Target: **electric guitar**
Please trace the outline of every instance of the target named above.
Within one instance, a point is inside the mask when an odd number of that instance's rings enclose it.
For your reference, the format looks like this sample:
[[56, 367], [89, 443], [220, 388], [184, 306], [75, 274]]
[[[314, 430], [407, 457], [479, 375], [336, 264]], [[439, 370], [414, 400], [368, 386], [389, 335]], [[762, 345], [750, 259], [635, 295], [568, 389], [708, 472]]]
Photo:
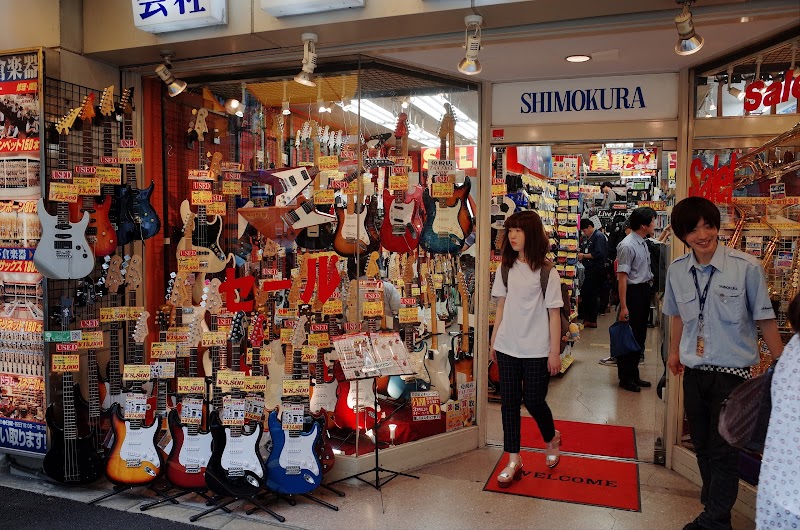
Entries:
[[[37, 209], [42, 231], [42, 236], [34, 255], [34, 263], [38, 271], [44, 276], [51, 279], [80, 279], [92, 273], [95, 264], [94, 257], [85, 235], [90, 218], [89, 213], [85, 212], [78, 223], [69, 223], [69, 203], [65, 201], [57, 201], [57, 216], [50, 215], [46, 209], [43, 197], [38, 200]], [[72, 183], [72, 174], [67, 168], [67, 136], [76, 118], [81, 113], [81, 108], [75, 108], [55, 125], [59, 135], [58, 154], [58, 167], [67, 178], [63, 181]]]
[[[294, 242], [301, 248], [312, 250], [330, 249], [334, 239], [334, 231], [331, 223], [337, 220], [335, 216], [329, 213], [330, 208], [323, 207], [317, 208], [313, 200], [313, 194], [321, 189], [320, 178], [316, 178], [313, 182], [313, 189], [307, 194], [311, 197], [305, 200], [299, 207], [281, 216], [285, 222], [298, 232]], [[310, 138], [313, 144], [314, 162], [318, 166], [321, 158], [320, 139], [320, 131], [319, 124], [315, 121], [311, 121], [311, 127]]]
[[[278, 419], [278, 411], [272, 411], [268, 418], [268, 426], [273, 443], [273, 447], [267, 462], [267, 488], [279, 494], [303, 494], [314, 490], [320, 485], [322, 475], [320, 462], [315, 450], [319, 442], [320, 427], [317, 422], [311, 421], [311, 429], [307, 432], [302, 431], [308, 412], [308, 392], [298, 401], [304, 405], [302, 420], [296, 423], [292, 421], [289, 429], [284, 430], [282, 422], [289, 422], [289, 411], [283, 406], [283, 420]], [[307, 315], [302, 315], [298, 321], [292, 338], [293, 360], [292, 380], [308, 380], [308, 373], [301, 374], [301, 349], [307, 338]]]
[[[79, 222], [84, 212], [89, 212], [90, 219], [86, 234], [95, 256], [108, 256], [116, 250], [116, 233], [109, 218], [112, 202], [107, 196], [104, 200], [99, 200], [93, 195], [81, 195], [76, 203], [69, 203], [70, 222], [75, 223]], [[93, 167], [93, 155], [94, 149], [92, 139], [92, 123], [95, 116], [94, 105], [94, 92], [84, 98], [80, 116], [82, 133], [82, 163], [86, 169]], [[104, 101], [105, 105], [109, 105], [108, 101]]]
[[[423, 227], [420, 243], [424, 249], [433, 254], [456, 254], [460, 252], [465, 240], [471, 233], [473, 228], [474, 216], [471, 208], [469, 196], [471, 185], [468, 177], [461, 186], [454, 186], [454, 193], [448, 198], [433, 198], [428, 187], [423, 190], [423, 202], [426, 214], [425, 223]], [[455, 160], [455, 152], [454, 135], [455, 119], [451, 106], [445, 103], [446, 111], [439, 126], [439, 135], [441, 143], [440, 154], [443, 159]], [[429, 182], [433, 183], [433, 178], [429, 176]]]
[[[403, 253], [411, 251], [418, 247], [422, 224], [420, 212], [422, 199], [422, 187], [417, 185], [410, 194], [405, 190], [399, 190], [389, 191], [388, 186], [384, 188], [383, 199], [384, 218], [380, 232], [381, 244], [386, 250]], [[397, 143], [395, 150], [398, 157], [404, 158], [408, 156], [407, 137], [407, 117], [406, 113], [399, 113], [395, 135]], [[407, 172], [410, 168], [406, 167], [404, 171]]]
[[[112, 429], [114, 433], [114, 440], [106, 464], [106, 477], [116, 485], [138, 486], [146, 485], [156, 480], [163, 470], [163, 457], [157, 446], [160, 422], [154, 421], [149, 425], [143, 424], [143, 419], [126, 419], [122, 413], [128, 413], [115, 403], [112, 407]], [[131, 337], [133, 342], [142, 345], [148, 333], [147, 320], [150, 314], [145, 311], [139, 317]], [[141, 382], [135, 382], [131, 385], [133, 393], [141, 393]]]
[[[60, 426], [55, 419], [54, 403], [49, 405], [46, 412], [46, 422], [50, 430], [51, 443], [43, 462], [43, 471], [51, 478], [61, 483], [72, 484], [88, 484], [100, 478], [102, 471], [102, 461], [93, 444], [94, 432], [82, 437], [78, 436], [75, 408], [74, 385], [72, 372], [67, 371], [62, 373], [62, 398], [63, 420]], [[64, 298], [61, 303], [60, 316], [63, 330], [67, 330], [71, 319], [72, 305], [71, 300]]]
[[[120, 189], [121, 220], [118, 229], [118, 245], [125, 245], [134, 241], [148, 239], [156, 235], [160, 230], [161, 222], [150, 201], [154, 188], [154, 181], [146, 188], [138, 189], [135, 164], [125, 164], [125, 172], [127, 185]], [[133, 110], [133, 87], [124, 90], [121, 97], [120, 106], [123, 112], [123, 140], [134, 141], [132, 116]]]
[[427, 285], [427, 290], [428, 302], [430, 306], [430, 316], [431, 346], [427, 353], [423, 362], [426, 370], [429, 376], [432, 390], [438, 391], [441, 403], [445, 403], [449, 399], [451, 392], [450, 375], [451, 367], [448, 361], [448, 356], [443, 352], [439, 351], [438, 346], [438, 318], [436, 308], [436, 292], [432, 276], [430, 272], [426, 270], [425, 273]]
[[[502, 242], [502, 237], [505, 231], [505, 221], [516, 211], [516, 205], [513, 199], [506, 194], [500, 196], [492, 197], [490, 204], [490, 219], [494, 245], [495, 249], [500, 250], [500, 246]], [[505, 181], [504, 161], [505, 147], [496, 147], [495, 174], [495, 179]]]
[[461, 333], [459, 339], [459, 347], [457, 352], [450, 352], [450, 363], [452, 367], [451, 376], [451, 384], [452, 388], [451, 399], [457, 399], [458, 395], [458, 388], [460, 384], [474, 381], [473, 357], [470, 347], [469, 314], [469, 296], [463, 272], [459, 271], [457, 274], [458, 289], [461, 302]]

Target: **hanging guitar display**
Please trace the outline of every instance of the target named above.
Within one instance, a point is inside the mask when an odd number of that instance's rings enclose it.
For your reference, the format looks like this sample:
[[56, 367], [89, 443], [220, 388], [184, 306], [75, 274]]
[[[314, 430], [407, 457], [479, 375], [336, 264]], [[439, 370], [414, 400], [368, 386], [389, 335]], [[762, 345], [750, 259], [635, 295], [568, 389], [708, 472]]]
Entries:
[[450, 363], [452, 367], [451, 373], [452, 399], [458, 399], [458, 389], [460, 384], [474, 381], [473, 360], [471, 349], [469, 318], [469, 296], [463, 272], [459, 271], [457, 275], [458, 290], [461, 302], [461, 326], [460, 335], [453, 338], [458, 339], [459, 345], [457, 351], [450, 350]]
[[[155, 185], [153, 180], [148, 187], [143, 189], [138, 188], [135, 164], [127, 163], [124, 169], [127, 184], [121, 188], [119, 197], [120, 201], [121, 217], [118, 229], [118, 245], [124, 245], [139, 240], [145, 240], [154, 236], [160, 231], [161, 223], [160, 218], [150, 202]], [[119, 106], [122, 110], [123, 140], [130, 144], [137, 144], [133, 134], [133, 97], [134, 87], [123, 90]]]
[[57, 216], [50, 215], [46, 209], [44, 198], [40, 198], [37, 205], [37, 211], [41, 225], [42, 236], [34, 254], [33, 261], [38, 271], [44, 276], [51, 279], [80, 279], [90, 274], [94, 268], [95, 260], [85, 234], [91, 215], [85, 211], [79, 222], [74, 224], [69, 222], [69, 198], [77, 199], [77, 194], [73, 195], [69, 190], [59, 196], [51, 191], [54, 186], [72, 183], [72, 173], [67, 166], [67, 138], [70, 130], [82, 108], [76, 108], [61, 119], [55, 126], [58, 133], [58, 169], [65, 178], [56, 183], [52, 181], [49, 185], [51, 190], [50, 197], [57, 196]]
[[[93, 444], [94, 432], [82, 437], [78, 437], [77, 419], [75, 409], [74, 387], [72, 371], [62, 371], [62, 400], [63, 420], [60, 426], [55, 419], [54, 403], [49, 405], [46, 412], [46, 420], [51, 436], [51, 443], [44, 459], [42, 467], [47, 476], [58, 482], [68, 484], [88, 484], [100, 478], [102, 471], [102, 462]], [[72, 301], [64, 297], [61, 304], [60, 315], [62, 330], [67, 330], [72, 318]]]

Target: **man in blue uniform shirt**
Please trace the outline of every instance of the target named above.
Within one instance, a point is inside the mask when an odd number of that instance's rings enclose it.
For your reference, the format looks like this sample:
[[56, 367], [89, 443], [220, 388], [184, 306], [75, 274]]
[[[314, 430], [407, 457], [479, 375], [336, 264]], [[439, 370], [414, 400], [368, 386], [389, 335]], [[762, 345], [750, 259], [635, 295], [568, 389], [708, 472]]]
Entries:
[[690, 197], [679, 202], [672, 211], [671, 224], [674, 234], [691, 248], [691, 252], [673, 261], [667, 272], [663, 312], [671, 317], [668, 367], [674, 375], [683, 374], [684, 408], [703, 483], [701, 494], [704, 511], [693, 521], [686, 525], [684, 529], [730, 529], [731, 510], [736, 500], [738, 491], [738, 452], [723, 439], [718, 430], [719, 414], [722, 403], [737, 386], [750, 377], [750, 366], [759, 362], [756, 324], [760, 328], [765, 342], [773, 356], [778, 357], [783, 348], [762, 267], [756, 258], [749, 254], [719, 244], [720, 211], [712, 202], [700, 197]]
[[581, 219], [580, 228], [586, 239], [582, 251], [577, 254], [577, 258], [581, 260], [585, 268], [585, 278], [581, 288], [581, 303], [579, 309], [579, 314], [584, 320], [584, 327], [591, 328], [596, 328], [600, 290], [604, 281], [603, 275], [605, 271], [608, 244], [605, 235], [594, 227], [594, 223], [588, 219]]

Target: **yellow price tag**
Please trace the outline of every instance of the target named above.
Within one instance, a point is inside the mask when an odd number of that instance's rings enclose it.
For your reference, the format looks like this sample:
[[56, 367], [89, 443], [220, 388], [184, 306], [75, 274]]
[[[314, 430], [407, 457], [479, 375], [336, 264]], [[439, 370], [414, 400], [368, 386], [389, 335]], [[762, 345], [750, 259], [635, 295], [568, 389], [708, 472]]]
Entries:
[[119, 185], [122, 183], [121, 168], [117, 167], [103, 167], [101, 166], [96, 168], [96, 175], [100, 180], [100, 184], [113, 185]]
[[507, 192], [507, 188], [506, 184], [493, 184], [491, 187], [491, 196], [494, 197], [504, 196]]
[[244, 372], [228, 370], [220, 370], [217, 374], [217, 378], [216, 382], [217, 386], [236, 388], [243, 388], [245, 381], [245, 376]]
[[454, 194], [454, 183], [445, 183], [435, 182], [431, 184], [431, 194], [430, 194], [432, 198], [451, 198]]
[[77, 354], [54, 354], [51, 358], [51, 372], [74, 372], [80, 370], [80, 356]]
[[156, 359], [174, 359], [177, 354], [177, 343], [173, 342], [153, 342], [151, 345], [151, 358]]
[[105, 323], [112, 322], [118, 320], [116, 317], [116, 308], [110, 307], [100, 307], [100, 319], [101, 323]]
[[365, 301], [362, 306], [362, 316], [366, 318], [369, 317], [376, 317], [383, 316], [384, 307], [382, 301]]
[[210, 205], [213, 201], [213, 196], [211, 191], [207, 190], [191, 190], [191, 205]]
[[308, 336], [308, 345], [317, 348], [330, 348], [330, 339], [328, 333], [313, 333]]
[[68, 183], [51, 182], [49, 186], [49, 195], [48, 197], [50, 201], [74, 203], [78, 202], [78, 189], [76, 185]]
[[409, 178], [408, 174], [402, 174], [398, 175], [391, 175], [389, 178], [389, 190], [407, 191], [409, 186]]
[[338, 156], [321, 156], [317, 164], [320, 171], [338, 171], [339, 164], [339, 160]]
[[262, 366], [267, 365], [271, 362], [272, 362], [272, 350], [269, 348], [265, 348], [261, 350], [260, 355], [260, 362]]
[[76, 177], [73, 179], [73, 183], [77, 188], [78, 194], [86, 196], [98, 196], [102, 193], [100, 188], [101, 184], [100, 179], [96, 177]]
[[221, 346], [225, 346], [227, 342], [227, 335], [223, 332], [205, 332], [202, 336], [202, 345], [208, 347]]
[[294, 329], [290, 328], [281, 328], [280, 333], [280, 339], [282, 344], [292, 344], [292, 339], [294, 335]]
[[341, 299], [330, 299], [323, 304], [323, 315], [338, 315], [343, 313], [343, 305]]
[[246, 392], [257, 393], [262, 393], [266, 391], [267, 380], [267, 376], [249, 376], [244, 378], [244, 384], [241, 389]]
[[123, 378], [124, 381], [150, 381], [151, 369], [150, 365], [131, 365], [128, 364], [124, 365]]
[[178, 272], [196, 272], [200, 270], [200, 263], [199, 256], [195, 255], [191, 256], [177, 256]]
[[285, 397], [301, 396], [302, 397], [309, 395], [309, 379], [299, 379], [295, 380], [291, 379], [283, 379], [282, 394]]
[[225, 216], [227, 212], [227, 207], [226, 203], [222, 202], [213, 202], [208, 204], [206, 208], [206, 213], [210, 216], [214, 215]]
[[143, 160], [142, 148], [139, 147], [135, 148], [118, 148], [117, 153], [118, 162], [121, 164], [141, 164]]
[[180, 394], [204, 394], [206, 387], [205, 379], [201, 377], [177, 377], [177, 392]]
[[329, 204], [333, 204], [335, 199], [335, 190], [333, 189], [316, 190], [313, 196], [315, 204], [320, 205]]
[[82, 331], [81, 341], [77, 344], [79, 349], [96, 349], [103, 348], [104, 344], [103, 331]]
[[401, 307], [399, 310], [398, 319], [400, 324], [406, 324], [419, 322], [418, 313], [417, 307]]
[[317, 361], [317, 355], [318, 351], [317, 347], [308, 345], [302, 347], [301, 352], [301, 362], [310, 363]]
[[222, 195], [241, 195], [241, 181], [230, 180], [226, 180], [222, 182]]

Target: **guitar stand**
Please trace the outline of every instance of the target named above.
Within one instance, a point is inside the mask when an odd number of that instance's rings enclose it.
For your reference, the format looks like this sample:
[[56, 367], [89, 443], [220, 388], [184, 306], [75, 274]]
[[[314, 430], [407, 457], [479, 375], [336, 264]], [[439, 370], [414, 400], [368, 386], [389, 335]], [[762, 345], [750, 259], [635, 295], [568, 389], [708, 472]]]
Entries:
[[[112, 491], [94, 499], [87, 501], [87, 504], [94, 504], [132, 489], [138, 486], [128, 485], [122, 486], [121, 484], [113, 487]], [[160, 503], [165, 502], [171, 502], [175, 505], [180, 503], [174, 498], [167, 497], [166, 492], [172, 489], [169, 487], [160, 490], [156, 488], [151, 484], [146, 486], [146, 487], [164, 499], [158, 502]]]
[[[329, 483], [334, 484], [350, 479], [356, 479], [367, 484], [380, 491], [383, 486], [398, 476], [403, 476], [416, 479], [419, 479], [419, 476], [409, 474], [384, 468], [379, 465], [379, 446], [380, 442], [378, 434], [378, 430], [380, 426], [385, 420], [380, 422], [376, 421], [374, 427], [375, 439], [374, 443], [375, 449], [375, 466], [371, 469]], [[375, 481], [374, 483], [361, 477], [362, 475], [375, 472]], [[377, 394], [373, 391], [374, 399], [374, 408], [377, 416], [378, 404]], [[389, 473], [390, 476], [381, 478], [380, 472]], [[373, 385], [376, 380], [373, 377]]]
[[[207, 502], [211, 502], [215, 499], [207, 495], [208, 489], [202, 490], [181, 490], [169, 496], [164, 497], [163, 499], [151, 502], [140, 506], [140, 511], [145, 511], [164, 503], [165, 502], [173, 502], [173, 504], [177, 504], [177, 498], [193, 493], [203, 497]], [[230, 509], [223, 507], [223, 511], [230, 513]]]
[[281, 523], [285, 522], [285, 518], [270, 509], [259, 499], [257, 494], [246, 497], [218, 497], [212, 498], [218, 500], [217, 504], [212, 505], [212, 507], [189, 518], [190, 522], [195, 522], [205, 516], [218, 510], [223, 510], [227, 513], [231, 513], [227, 506], [239, 500], [251, 503], [256, 506], [256, 509], [251, 509], [245, 513], [249, 514], [258, 509], [260, 509], [268, 513]]

